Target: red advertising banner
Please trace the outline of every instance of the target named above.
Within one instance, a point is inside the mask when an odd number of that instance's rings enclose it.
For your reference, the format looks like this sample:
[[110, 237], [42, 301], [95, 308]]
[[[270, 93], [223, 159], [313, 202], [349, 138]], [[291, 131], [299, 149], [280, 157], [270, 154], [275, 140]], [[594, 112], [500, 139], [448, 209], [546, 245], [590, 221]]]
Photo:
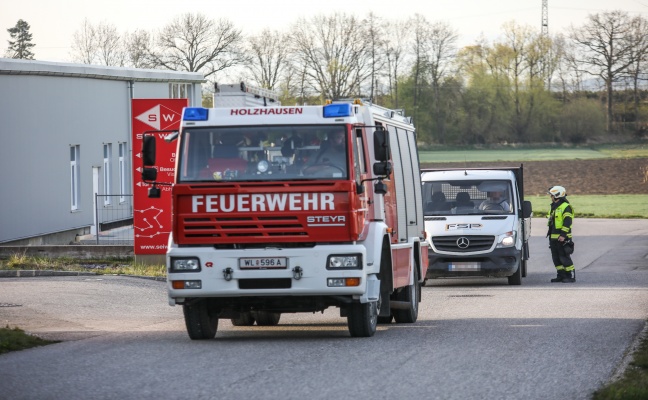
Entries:
[[161, 193], [160, 198], [148, 198], [148, 190], [152, 185], [144, 183], [141, 178], [142, 164], [141, 147], [144, 133], [156, 135], [156, 166], [158, 170], [158, 182], [174, 182], [174, 175], [176, 142], [168, 143], [162, 139], [170, 132], [153, 132], [155, 131], [179, 129], [182, 109], [188, 105], [188, 99], [133, 99], [131, 104], [132, 110], [132, 139], [133, 153], [132, 164], [134, 169], [133, 180], [133, 201], [134, 251], [135, 255], [158, 254], [165, 254], [168, 246], [168, 238], [172, 228], [171, 211], [171, 186], [159, 186]]

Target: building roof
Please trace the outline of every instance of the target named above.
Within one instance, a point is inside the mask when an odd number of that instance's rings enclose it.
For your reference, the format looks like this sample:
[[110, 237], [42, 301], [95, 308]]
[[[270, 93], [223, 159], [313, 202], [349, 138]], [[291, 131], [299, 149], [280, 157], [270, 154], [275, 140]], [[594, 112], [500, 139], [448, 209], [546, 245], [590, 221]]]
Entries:
[[0, 58], [0, 75], [31, 75], [54, 76], [128, 81], [145, 82], [172, 82], [201, 83], [205, 81], [203, 74], [198, 72], [185, 72], [162, 70], [130, 68], [67, 63], [31, 60]]

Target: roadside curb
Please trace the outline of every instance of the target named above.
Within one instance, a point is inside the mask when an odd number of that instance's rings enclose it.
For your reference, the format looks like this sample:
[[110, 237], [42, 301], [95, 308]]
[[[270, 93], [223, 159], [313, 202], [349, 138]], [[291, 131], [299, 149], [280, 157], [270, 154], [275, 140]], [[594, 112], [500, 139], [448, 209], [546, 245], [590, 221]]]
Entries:
[[51, 277], [74, 276], [117, 276], [161, 281], [166, 282], [167, 278], [165, 277], [154, 277], [133, 275], [117, 274], [101, 274], [93, 272], [67, 271], [41, 270], [0, 270], [0, 278], [18, 278], [22, 277], [26, 278], [33, 277]]

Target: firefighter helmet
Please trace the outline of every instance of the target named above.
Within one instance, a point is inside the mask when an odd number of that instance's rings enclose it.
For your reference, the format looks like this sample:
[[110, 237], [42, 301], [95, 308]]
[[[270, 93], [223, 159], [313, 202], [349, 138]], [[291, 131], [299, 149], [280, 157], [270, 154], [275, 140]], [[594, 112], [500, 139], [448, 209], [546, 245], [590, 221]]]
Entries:
[[553, 186], [548, 190], [548, 194], [555, 198], [562, 198], [566, 196], [566, 190], [564, 187], [560, 186]]

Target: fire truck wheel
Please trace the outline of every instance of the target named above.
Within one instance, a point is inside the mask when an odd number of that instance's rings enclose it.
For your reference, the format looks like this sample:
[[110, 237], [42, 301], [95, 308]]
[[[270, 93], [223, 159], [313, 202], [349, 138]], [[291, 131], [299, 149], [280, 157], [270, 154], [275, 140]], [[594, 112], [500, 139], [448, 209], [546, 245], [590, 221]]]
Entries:
[[394, 309], [393, 312], [396, 323], [412, 323], [416, 322], [418, 315], [419, 298], [420, 294], [419, 283], [417, 279], [414, 279], [413, 284], [401, 289], [395, 296], [395, 300], [409, 303], [407, 309]]
[[237, 326], [251, 326], [254, 324], [255, 320], [251, 312], [241, 312], [238, 318], [232, 318], [231, 321], [232, 325]]
[[379, 316], [378, 319], [378, 324], [391, 324], [391, 323], [393, 319], [393, 315], [389, 315], [388, 317], [383, 317]]
[[183, 310], [187, 332], [192, 340], [214, 339], [218, 326], [218, 318], [215, 314], [210, 315], [208, 304], [204, 301], [198, 301], [188, 305], [187, 304], [183, 305]]
[[278, 325], [280, 319], [281, 313], [270, 312], [264, 311], [260, 311], [253, 313], [258, 326], [273, 326]]
[[371, 337], [375, 334], [378, 318], [379, 302], [375, 302], [361, 303], [355, 300], [350, 306], [347, 319], [348, 319], [348, 328], [352, 337]]

